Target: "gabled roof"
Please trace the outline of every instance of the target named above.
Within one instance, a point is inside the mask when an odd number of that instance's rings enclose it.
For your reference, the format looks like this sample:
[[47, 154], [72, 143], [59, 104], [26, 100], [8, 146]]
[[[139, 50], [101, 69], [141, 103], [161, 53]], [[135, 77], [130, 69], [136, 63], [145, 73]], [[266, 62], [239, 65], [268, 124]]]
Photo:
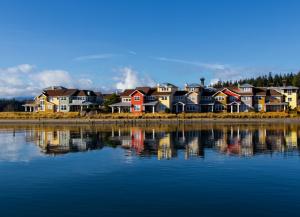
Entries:
[[135, 91], [135, 89], [126, 89], [119, 95], [122, 97], [128, 97], [132, 94], [131, 93]]
[[151, 87], [137, 87], [136, 90], [138, 90], [144, 94], [146, 95], [151, 91]]
[[241, 96], [239, 94], [234, 91], [233, 91], [228, 88], [224, 88], [220, 90], [213, 94], [213, 96], [221, 92], [229, 96], [233, 96], [236, 97]]

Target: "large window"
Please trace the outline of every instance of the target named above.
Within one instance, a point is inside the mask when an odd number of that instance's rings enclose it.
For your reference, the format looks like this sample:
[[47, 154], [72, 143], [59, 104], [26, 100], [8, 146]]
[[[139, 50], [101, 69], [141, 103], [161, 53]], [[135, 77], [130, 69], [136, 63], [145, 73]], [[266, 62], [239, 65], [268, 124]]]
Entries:
[[140, 111], [141, 107], [140, 105], [134, 105], [134, 110], [136, 111]]

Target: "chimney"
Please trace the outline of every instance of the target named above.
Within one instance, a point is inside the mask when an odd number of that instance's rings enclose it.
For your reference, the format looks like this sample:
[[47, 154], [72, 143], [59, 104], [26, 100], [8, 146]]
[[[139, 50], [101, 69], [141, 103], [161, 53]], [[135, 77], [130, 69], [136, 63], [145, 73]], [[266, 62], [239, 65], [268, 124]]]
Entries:
[[285, 79], [281, 82], [283, 82], [283, 86], [285, 87], [287, 82]]
[[204, 86], [205, 78], [202, 77], [200, 80], [201, 82], [201, 86]]

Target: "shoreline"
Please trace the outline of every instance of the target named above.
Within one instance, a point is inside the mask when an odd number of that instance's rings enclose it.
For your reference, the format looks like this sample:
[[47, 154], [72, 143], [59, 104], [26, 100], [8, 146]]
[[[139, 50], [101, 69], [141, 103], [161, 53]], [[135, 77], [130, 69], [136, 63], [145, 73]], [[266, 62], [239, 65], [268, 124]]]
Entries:
[[264, 123], [300, 123], [300, 118], [298, 117], [293, 118], [289, 117], [290, 118], [204, 118], [182, 119], [140, 119], [84, 119], [78, 118], [62, 119], [64, 118], [58, 119], [50, 119], [52, 118], [44, 119], [0, 119], [0, 124], [42, 124], [40, 125], [47, 124], [70, 124], [74, 125], [81, 124], [90, 124], [94, 125], [105, 124], [182, 124], [205, 123], [259, 123], [257, 122]]

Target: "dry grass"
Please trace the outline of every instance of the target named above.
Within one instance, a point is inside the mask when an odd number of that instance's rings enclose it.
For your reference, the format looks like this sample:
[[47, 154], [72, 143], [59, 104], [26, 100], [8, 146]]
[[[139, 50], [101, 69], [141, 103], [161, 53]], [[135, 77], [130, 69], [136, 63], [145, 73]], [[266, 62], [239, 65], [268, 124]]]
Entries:
[[35, 112], [31, 113], [25, 112], [0, 112], [0, 119], [66, 119], [75, 118], [79, 118], [80, 116], [78, 112], [59, 113]]
[[74, 118], [87, 119], [134, 119], [132, 120], [139, 119], [204, 119], [211, 118], [222, 119], [231, 118], [250, 119], [279, 118], [299, 117], [299, 113], [295, 112], [288, 113], [284, 112], [261, 112], [257, 113], [253, 112], [243, 113], [185, 113], [177, 114], [157, 113], [153, 114], [151, 113], [141, 114], [123, 113], [105, 114], [105, 113], [90, 115], [81, 116], [78, 112], [58, 113], [49, 113], [41, 112], [37, 113], [15, 112], [0, 112], [0, 119], [14, 119], [12, 120], [21, 119], [70, 119]]

